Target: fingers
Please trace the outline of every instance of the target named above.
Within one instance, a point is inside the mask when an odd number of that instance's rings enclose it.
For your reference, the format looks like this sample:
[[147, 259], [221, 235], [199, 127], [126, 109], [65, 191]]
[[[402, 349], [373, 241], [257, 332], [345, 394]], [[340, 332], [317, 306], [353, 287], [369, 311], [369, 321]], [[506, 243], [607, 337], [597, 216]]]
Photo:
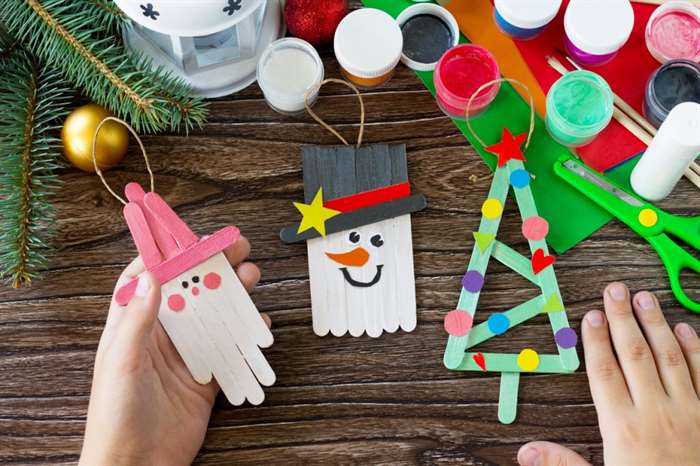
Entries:
[[640, 323], [647, 341], [651, 348], [661, 380], [667, 394], [673, 397], [679, 397], [696, 396], [686, 360], [678, 342], [670, 328], [663, 314], [657, 299], [652, 293], [644, 291], [636, 294], [632, 300], [635, 314]]
[[107, 328], [114, 326], [116, 322], [122, 314], [120, 311], [123, 309], [114, 300], [114, 296], [119, 288], [126, 284], [136, 277], [145, 270], [145, 266], [139, 255], [125, 268], [116, 283], [105, 326]]
[[586, 461], [579, 454], [563, 446], [549, 442], [531, 442], [520, 448], [517, 457], [518, 462], [520, 466], [546, 466], [550, 465], [565, 466], [592, 466]]
[[697, 396], [700, 397], [700, 339], [694, 329], [686, 323], [680, 323], [675, 328], [675, 332], [688, 365]]
[[231, 264], [235, 266], [239, 264], [244, 260], [250, 255], [251, 247], [249, 242], [246, 237], [241, 235], [239, 239], [235, 243], [224, 250], [224, 253]]
[[160, 285], [153, 274], [149, 272], [143, 272], [139, 277], [135, 293], [124, 312], [119, 333], [124, 335], [128, 338], [139, 339], [149, 334], [156, 322], [160, 305], [161, 297]]
[[629, 407], [632, 402], [626, 383], [613, 351], [607, 322], [604, 313], [597, 311], [590, 311], [584, 318], [582, 324], [582, 337], [587, 371], [592, 398], [601, 419], [607, 414], [615, 413], [621, 408]]
[[634, 316], [627, 287], [621, 283], [611, 283], [604, 292], [604, 300], [606, 315], [608, 321], [614, 347], [623, 373], [633, 401], [637, 403], [644, 399], [654, 398], [664, 391], [662, 387], [651, 350]]

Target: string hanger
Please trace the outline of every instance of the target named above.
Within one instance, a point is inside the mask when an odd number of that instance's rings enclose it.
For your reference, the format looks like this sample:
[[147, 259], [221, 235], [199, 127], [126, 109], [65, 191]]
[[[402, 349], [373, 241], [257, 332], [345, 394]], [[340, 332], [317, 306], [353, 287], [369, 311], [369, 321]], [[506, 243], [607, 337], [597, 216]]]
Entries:
[[96, 149], [98, 134], [104, 124], [109, 121], [114, 121], [126, 127], [136, 140], [141, 150], [150, 179], [150, 191], [154, 193], [154, 175], [150, 166], [149, 159], [142, 141], [136, 131], [126, 122], [116, 117], [108, 116], [101, 120], [96, 129], [93, 138], [91, 153], [93, 165], [96, 173], [109, 193], [110, 193], [119, 201], [124, 205], [127, 205], [127, 201], [116, 193], [109, 185], [106, 180], [100, 167], [98, 166], [96, 158]]
[[356, 146], [358, 149], [361, 145], [364, 131], [365, 117], [365, 111], [363, 99], [360, 92], [356, 86], [349, 82], [344, 80], [332, 78], [328, 78], [315, 85], [308, 89], [304, 96], [304, 102], [305, 108], [309, 115], [324, 128], [337, 137], [344, 145], [350, 145], [345, 138], [338, 133], [333, 127], [328, 124], [311, 109], [308, 101], [309, 97], [314, 94], [324, 85], [328, 83], [336, 83], [345, 85], [354, 91], [358, 98], [360, 105], [360, 126]]

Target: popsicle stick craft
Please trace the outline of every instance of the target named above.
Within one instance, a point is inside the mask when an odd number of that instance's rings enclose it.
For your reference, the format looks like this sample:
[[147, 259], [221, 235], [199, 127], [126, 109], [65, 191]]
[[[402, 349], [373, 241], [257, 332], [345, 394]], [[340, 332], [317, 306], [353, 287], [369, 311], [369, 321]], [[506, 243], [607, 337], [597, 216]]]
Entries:
[[[503, 128], [501, 142], [489, 146], [480, 140], [486, 149], [499, 157], [490, 191], [482, 206], [482, 217], [478, 231], [474, 232], [475, 244], [467, 270], [463, 278], [460, 296], [456, 309], [445, 315], [444, 326], [449, 335], [443, 359], [444, 364], [449, 370], [466, 371], [501, 372], [498, 418], [503, 423], [512, 423], [516, 417], [520, 373], [567, 373], [575, 371], [580, 364], [576, 350], [577, 334], [570, 328], [553, 267], [555, 260], [549, 253], [545, 239], [548, 232], [548, 222], [539, 215], [530, 189], [531, 176], [524, 166], [525, 156], [534, 126], [534, 109], [529, 134], [512, 135], [508, 128]], [[480, 294], [485, 282], [488, 265], [492, 257], [519, 274], [541, 290], [540, 295], [507, 311], [492, 314], [481, 324], [473, 326]], [[509, 354], [485, 353], [474, 351], [475, 346], [492, 338], [503, 335], [516, 326], [542, 314], [549, 318], [558, 350], [556, 355], [539, 354], [533, 348], [520, 348], [517, 353]], [[517, 252], [498, 239], [498, 232], [506, 200], [512, 186], [523, 222], [522, 233], [528, 241], [532, 256], [528, 258]], [[503, 79], [512, 83], [526, 87], [516, 80]]]
[[[126, 201], [114, 192], [106, 181], [93, 156], [95, 170], [109, 192], [124, 204], [123, 213], [138, 251], [147, 269], [152, 272], [161, 284], [162, 296], [159, 319], [194, 379], [201, 384], [209, 383], [214, 376], [229, 401], [235, 405], [241, 405], [246, 399], [252, 404], [259, 404], [265, 399], [261, 385], [270, 386], [275, 382], [275, 375], [260, 348], [269, 347], [273, 342], [273, 336], [224, 254], [224, 250], [239, 239], [240, 233], [236, 227], [228, 226], [205, 238], [198, 238], [187, 225], [154, 190], [153, 176], [143, 145], [134, 130], [127, 123], [109, 116], [96, 128], [95, 139], [104, 122], [111, 120], [124, 124], [136, 138], [142, 150], [151, 179], [150, 192], [146, 193], [140, 185], [132, 182], [125, 187]], [[136, 278], [116, 290], [115, 301], [125, 307], [133, 296], [137, 283]]]
[[357, 337], [365, 333], [371, 337], [378, 337], [384, 332], [411, 331], [417, 326], [413, 257], [410, 214], [426, 207], [425, 196], [412, 194], [408, 178], [405, 145], [372, 144], [363, 146], [364, 107], [361, 96], [356, 87], [346, 81], [326, 79], [318, 87], [328, 82], [339, 82], [353, 89], [360, 101], [361, 121], [357, 144], [351, 147], [345, 139], [307, 107], [312, 117], [342, 141], [344, 145], [327, 147], [307, 146], [302, 149], [305, 202], [294, 204], [302, 216], [301, 222], [281, 229], [280, 238], [287, 243], [307, 241], [312, 309], [313, 330], [318, 336], [348, 334]]

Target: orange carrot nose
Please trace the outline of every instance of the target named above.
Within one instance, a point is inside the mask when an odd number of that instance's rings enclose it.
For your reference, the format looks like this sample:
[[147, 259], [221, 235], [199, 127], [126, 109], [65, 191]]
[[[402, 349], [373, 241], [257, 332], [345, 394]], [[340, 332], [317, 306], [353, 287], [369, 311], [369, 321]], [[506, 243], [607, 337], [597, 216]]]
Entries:
[[326, 252], [326, 255], [333, 261], [345, 266], [349, 266], [360, 267], [367, 263], [369, 259], [369, 254], [365, 248], [358, 247], [346, 253], [338, 254], [330, 253]]

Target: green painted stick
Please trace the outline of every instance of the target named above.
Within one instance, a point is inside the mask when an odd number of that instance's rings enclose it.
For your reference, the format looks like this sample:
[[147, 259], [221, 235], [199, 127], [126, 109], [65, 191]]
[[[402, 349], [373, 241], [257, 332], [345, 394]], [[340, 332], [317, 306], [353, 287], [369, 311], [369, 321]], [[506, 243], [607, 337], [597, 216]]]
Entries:
[[[515, 372], [538, 373], [565, 373], [574, 372], [568, 370], [563, 366], [559, 355], [539, 355], [539, 364], [537, 368], [531, 371], [523, 371], [517, 363], [518, 355], [514, 354], [490, 353], [482, 353], [486, 363], [486, 371], [491, 372]], [[460, 371], [468, 371], [483, 372], [483, 369], [476, 364], [474, 357], [477, 353], [471, 352], [467, 352], [464, 356], [462, 363], [454, 369]]]
[[501, 423], [506, 424], [512, 424], [516, 418], [517, 411], [519, 384], [520, 374], [516, 372], [503, 372], [501, 375], [498, 411], [498, 418]]
[[[504, 312], [510, 323], [510, 329], [538, 315], [543, 305], [543, 300], [542, 296], [538, 296], [532, 299], [505, 312]], [[469, 334], [466, 349], [473, 347], [496, 336], [491, 331], [488, 326], [488, 322], [484, 322], [474, 327]]]
[[506, 266], [539, 287], [540, 285], [539, 280], [532, 270], [531, 260], [525, 257], [521, 254], [500, 241], [494, 240], [495, 243], [493, 251], [493, 257]]

